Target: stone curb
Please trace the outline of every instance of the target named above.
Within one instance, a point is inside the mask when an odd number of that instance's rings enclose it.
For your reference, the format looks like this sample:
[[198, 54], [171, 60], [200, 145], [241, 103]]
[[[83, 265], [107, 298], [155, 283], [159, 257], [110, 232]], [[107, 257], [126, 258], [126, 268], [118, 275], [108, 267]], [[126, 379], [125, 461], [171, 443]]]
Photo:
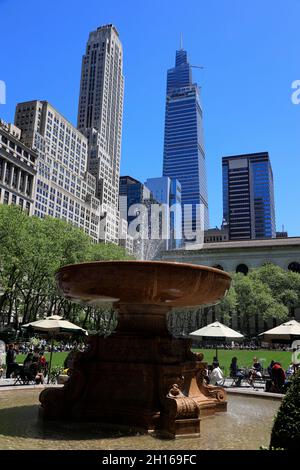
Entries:
[[281, 400], [285, 395], [283, 394], [273, 393], [256, 390], [243, 390], [236, 388], [228, 389], [230, 388], [225, 388], [226, 392], [229, 394], [245, 396], [257, 397], [260, 398]]

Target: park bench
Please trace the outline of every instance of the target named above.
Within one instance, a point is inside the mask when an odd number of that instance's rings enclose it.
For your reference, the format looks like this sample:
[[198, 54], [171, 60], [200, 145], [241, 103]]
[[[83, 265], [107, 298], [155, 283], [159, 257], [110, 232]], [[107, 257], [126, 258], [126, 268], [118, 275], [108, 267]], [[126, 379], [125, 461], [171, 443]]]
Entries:
[[36, 384], [36, 374], [31, 372], [33, 371], [28, 368], [23, 366], [19, 366], [18, 370], [15, 373], [15, 379], [14, 385], [20, 384], [21, 385], [28, 385], [32, 383]]

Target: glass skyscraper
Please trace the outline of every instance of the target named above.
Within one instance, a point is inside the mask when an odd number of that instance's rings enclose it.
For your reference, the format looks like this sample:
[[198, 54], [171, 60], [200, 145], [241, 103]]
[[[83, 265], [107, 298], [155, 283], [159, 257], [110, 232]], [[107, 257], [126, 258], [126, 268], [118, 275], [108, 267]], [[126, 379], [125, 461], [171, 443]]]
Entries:
[[232, 240], [270, 238], [276, 238], [275, 213], [273, 175], [269, 156], [267, 152], [233, 156], [223, 157], [222, 161], [223, 171], [223, 219], [229, 226], [229, 238]]
[[179, 181], [182, 189], [181, 198], [183, 209], [186, 204], [193, 205], [193, 209], [189, 224], [192, 229], [196, 229], [196, 205], [201, 204], [204, 209], [204, 226], [202, 230], [208, 228], [209, 223], [207, 189], [205, 157], [203, 137], [202, 118], [202, 109], [200, 101], [200, 91], [197, 84], [193, 83], [191, 66], [188, 61], [186, 51], [181, 49], [176, 52], [175, 67], [168, 70], [167, 79], [164, 144], [163, 175]]
[[158, 202], [166, 205], [167, 212], [166, 216], [170, 238], [166, 242], [166, 250], [181, 248], [182, 243], [181, 226], [181, 185], [179, 181], [165, 176], [166, 177], [148, 178], [145, 183], [146, 187], [150, 189], [154, 197]]

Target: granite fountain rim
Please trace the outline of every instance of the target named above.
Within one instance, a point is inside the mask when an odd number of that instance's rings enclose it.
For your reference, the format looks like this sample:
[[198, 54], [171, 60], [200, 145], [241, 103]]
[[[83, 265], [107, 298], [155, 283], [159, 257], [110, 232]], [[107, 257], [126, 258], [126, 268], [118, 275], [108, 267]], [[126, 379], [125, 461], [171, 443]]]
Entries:
[[91, 261], [68, 264], [61, 267], [56, 271], [55, 276], [60, 275], [64, 270], [74, 269], [74, 267], [85, 266], [114, 265], [122, 264], [123, 265], [136, 265], [145, 266], [149, 265], [154, 267], [157, 266], [164, 266], [180, 268], [187, 268], [192, 269], [196, 271], [205, 271], [215, 273], [221, 275], [226, 278], [232, 280], [232, 276], [227, 272], [223, 270], [216, 268], [208, 266], [189, 263], [175, 262], [171, 261], [143, 260], [99, 260], [95, 261]]

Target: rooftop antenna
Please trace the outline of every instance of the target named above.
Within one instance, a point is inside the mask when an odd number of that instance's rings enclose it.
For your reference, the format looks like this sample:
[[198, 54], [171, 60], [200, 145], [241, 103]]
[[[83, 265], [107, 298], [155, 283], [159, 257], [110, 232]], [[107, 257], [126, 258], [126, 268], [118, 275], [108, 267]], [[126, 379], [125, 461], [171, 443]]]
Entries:
[[182, 31], [180, 34], [180, 50], [182, 50], [183, 49], [182, 44], [183, 46], [182, 35]]

